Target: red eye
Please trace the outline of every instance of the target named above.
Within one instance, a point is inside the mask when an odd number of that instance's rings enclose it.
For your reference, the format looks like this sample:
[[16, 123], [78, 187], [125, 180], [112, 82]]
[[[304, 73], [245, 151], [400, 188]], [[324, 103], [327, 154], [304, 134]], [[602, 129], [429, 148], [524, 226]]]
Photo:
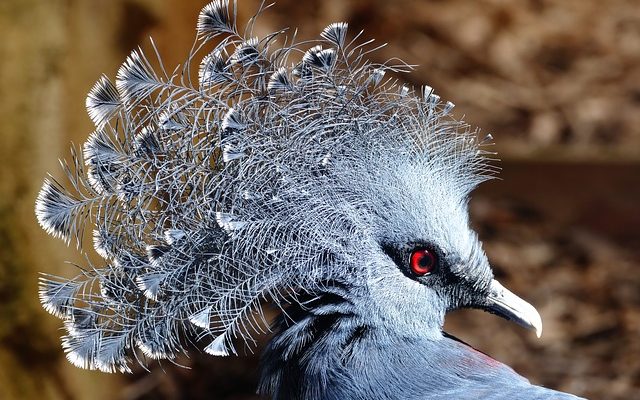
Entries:
[[418, 276], [423, 276], [432, 272], [436, 264], [436, 256], [430, 251], [426, 249], [417, 249], [412, 252], [410, 260], [410, 267], [413, 273]]

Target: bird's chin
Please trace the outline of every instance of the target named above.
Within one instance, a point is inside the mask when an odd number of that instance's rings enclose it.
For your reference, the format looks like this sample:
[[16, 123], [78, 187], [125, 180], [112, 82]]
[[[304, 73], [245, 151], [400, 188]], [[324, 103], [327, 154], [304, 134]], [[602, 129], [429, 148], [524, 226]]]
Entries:
[[526, 328], [534, 330], [538, 338], [542, 335], [542, 322], [541, 317], [537, 310], [532, 305], [510, 291], [494, 279], [491, 283], [486, 301], [478, 307], [484, 310], [497, 315], [514, 322]]

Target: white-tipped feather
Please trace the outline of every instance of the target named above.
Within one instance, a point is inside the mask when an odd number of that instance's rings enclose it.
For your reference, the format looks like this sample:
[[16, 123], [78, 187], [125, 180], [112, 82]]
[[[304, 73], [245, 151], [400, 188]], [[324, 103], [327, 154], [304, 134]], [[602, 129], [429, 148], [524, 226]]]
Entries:
[[206, 329], [210, 328], [210, 323], [212, 308], [212, 306], [209, 306], [198, 312], [193, 314], [189, 317], [189, 321], [194, 325], [201, 328]]
[[221, 130], [241, 130], [246, 127], [246, 123], [242, 119], [240, 112], [232, 107], [231, 107], [224, 116], [221, 125]]
[[121, 105], [120, 98], [117, 89], [109, 79], [104, 74], [91, 89], [86, 99], [86, 107], [89, 116], [98, 129], [102, 129], [107, 122], [117, 113]]
[[226, 61], [222, 56], [221, 51], [217, 50], [204, 57], [200, 65], [199, 74], [199, 82], [201, 87], [205, 87], [231, 80], [231, 74], [227, 71], [228, 65]]
[[229, 351], [226, 344], [226, 338], [225, 334], [221, 334], [212, 341], [209, 345], [205, 347], [204, 351], [209, 354], [215, 356], [225, 357], [230, 355]]
[[323, 49], [321, 45], [317, 45], [307, 51], [303, 56], [302, 62], [306, 65], [321, 69], [328, 72], [333, 66], [336, 60], [336, 53], [334, 49]]
[[55, 237], [61, 238], [68, 243], [71, 236], [75, 219], [74, 212], [81, 204], [75, 199], [63, 191], [63, 189], [48, 177], [44, 182], [36, 200], [35, 213], [39, 224], [46, 232]]
[[225, 163], [233, 161], [244, 157], [246, 154], [244, 150], [236, 149], [231, 146], [227, 145], [223, 147], [223, 160]]
[[378, 68], [376, 69], [375, 69], [371, 75], [370, 80], [372, 85], [376, 86], [380, 84], [386, 73], [385, 69]]
[[98, 330], [86, 331], [81, 335], [66, 335], [62, 337], [62, 346], [66, 354], [68, 361], [79, 368], [90, 369], [97, 369], [96, 363], [96, 359], [103, 336], [102, 332]]
[[286, 67], [281, 67], [276, 71], [272, 74], [269, 80], [267, 88], [271, 91], [289, 91], [292, 89], [293, 85], [288, 75], [288, 71]]
[[39, 298], [44, 309], [51, 314], [59, 318], [64, 318], [69, 314], [70, 310], [74, 303], [76, 294], [80, 286], [77, 282], [71, 281], [57, 281], [42, 277], [40, 279]]
[[222, 33], [232, 33], [234, 29], [229, 13], [229, 4], [228, 0], [215, 0], [205, 6], [200, 13], [197, 25], [197, 32], [204, 37], [211, 36], [215, 36]]
[[250, 65], [257, 61], [260, 55], [260, 50], [258, 49], [259, 39], [257, 38], [253, 38], [241, 43], [235, 50], [230, 59], [231, 63], [239, 63], [245, 66]]
[[147, 61], [141, 54], [141, 50], [133, 50], [119, 69], [116, 76], [116, 87], [122, 99], [130, 103], [142, 100], [154, 90], [160, 88], [161, 84], [151, 69]]
[[423, 88], [423, 99], [426, 101], [428, 101], [430, 97], [433, 93], [433, 89], [431, 86], [425, 85]]
[[227, 213], [220, 212], [216, 212], [215, 217], [216, 215], [216, 221], [219, 227], [227, 232], [231, 232], [242, 228], [248, 223], [245, 221], [241, 221], [237, 220], [237, 217], [231, 214]]
[[160, 295], [162, 286], [166, 276], [163, 273], [157, 274], [152, 273], [139, 276], [136, 279], [136, 284], [138, 287], [148, 299], [156, 301]]
[[442, 115], [447, 115], [454, 109], [455, 105], [455, 104], [450, 101], [447, 101], [444, 106], [442, 111]]
[[104, 337], [97, 352], [94, 363], [96, 368], [101, 371], [107, 373], [113, 373], [117, 372], [126, 373], [131, 373], [132, 371], [128, 364], [130, 361], [126, 355], [126, 351], [128, 344], [126, 336], [120, 335], [113, 335]]
[[137, 346], [142, 352], [145, 356], [155, 360], [170, 359], [175, 358], [175, 354], [168, 352], [157, 343], [153, 342], [147, 342], [139, 338], [135, 341]]
[[348, 24], [344, 22], [337, 22], [329, 25], [322, 31], [320, 35], [325, 39], [340, 47], [342, 47], [344, 44], [348, 27]]
[[116, 236], [105, 229], [93, 229], [93, 245], [95, 250], [100, 256], [106, 260], [113, 258], [117, 252], [117, 247], [121, 244]]
[[169, 229], [164, 232], [164, 237], [166, 242], [170, 245], [172, 245], [181, 240], [186, 236], [186, 232], [184, 230], [178, 229]]

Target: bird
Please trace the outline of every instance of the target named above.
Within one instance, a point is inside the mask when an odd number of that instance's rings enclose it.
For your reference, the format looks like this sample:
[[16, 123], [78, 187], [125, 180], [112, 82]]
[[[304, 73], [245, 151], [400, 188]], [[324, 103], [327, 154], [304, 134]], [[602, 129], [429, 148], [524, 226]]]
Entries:
[[254, 36], [255, 21], [269, 6], [263, 5], [240, 32], [235, 2], [216, 0], [206, 5], [198, 16], [195, 44], [182, 66], [167, 71], [153, 41], [152, 59], [139, 47], [126, 58], [113, 81], [103, 74], [85, 99], [87, 111], [96, 128], [81, 147], [72, 147], [70, 159], [61, 161], [65, 180], [47, 176], [35, 204], [37, 221], [49, 234], [75, 246], [87, 260], [72, 279], [42, 273], [38, 295], [45, 310], [63, 320], [62, 346], [70, 363], [83, 369], [126, 373], [160, 359], [179, 363], [180, 356], [196, 347], [212, 356], [229, 357], [256, 346], [261, 335], [272, 335], [261, 356], [258, 393], [273, 400], [368, 399], [574, 399], [578, 397], [532, 384], [509, 367], [442, 331], [446, 313], [463, 307], [484, 310], [541, 333], [543, 321], [534, 307], [498, 283], [477, 234], [471, 229], [468, 208], [470, 193], [480, 184], [495, 177], [499, 169], [491, 135], [484, 135], [453, 115], [454, 103], [442, 100], [431, 87], [410, 88], [394, 77], [411, 71], [412, 66], [396, 59], [376, 64], [368, 58], [381, 47], [357, 34], [350, 36], [347, 22], [330, 23], [314, 41], [299, 41], [287, 28], [262, 37]]

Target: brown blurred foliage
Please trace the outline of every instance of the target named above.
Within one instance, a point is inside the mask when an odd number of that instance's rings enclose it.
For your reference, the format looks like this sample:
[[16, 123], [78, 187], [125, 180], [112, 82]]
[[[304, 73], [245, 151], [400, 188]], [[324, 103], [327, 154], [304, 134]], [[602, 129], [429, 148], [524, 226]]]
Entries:
[[[502, 180], [483, 185], [472, 200], [472, 217], [498, 276], [505, 284], [539, 307], [546, 329], [541, 340], [507, 322], [477, 311], [457, 311], [448, 318], [447, 330], [511, 366], [537, 383], [595, 398], [618, 399], [640, 398], [640, 122], [640, 2], [632, 0], [376, 0], [280, 0], [262, 17], [256, 29], [261, 35], [286, 26], [299, 27], [299, 38], [314, 38], [330, 21], [349, 21], [352, 35], [364, 28], [366, 37], [390, 43], [373, 56], [379, 63], [396, 56], [417, 67], [414, 72], [399, 78], [414, 85], [431, 84], [443, 97], [457, 103], [458, 116], [494, 135], [503, 164]], [[0, 5], [0, 293], [0, 399], [254, 399], [257, 355], [220, 360], [195, 354], [181, 361], [192, 369], [163, 364], [150, 373], [140, 371], [131, 376], [113, 376], [79, 370], [67, 364], [58, 341], [60, 322], [40, 309], [37, 300], [37, 271], [65, 274], [64, 260], [81, 262], [76, 253], [40, 230], [33, 215], [33, 201], [47, 170], [60, 177], [55, 159], [68, 155], [69, 142], [82, 143], [93, 127], [84, 111], [84, 95], [103, 71], [111, 77], [130, 50], [153, 35], [167, 66], [182, 61], [192, 44], [196, 17], [205, 0], [1, 0]], [[240, 0], [239, 21], [246, 21], [258, 7], [258, 0]]]

